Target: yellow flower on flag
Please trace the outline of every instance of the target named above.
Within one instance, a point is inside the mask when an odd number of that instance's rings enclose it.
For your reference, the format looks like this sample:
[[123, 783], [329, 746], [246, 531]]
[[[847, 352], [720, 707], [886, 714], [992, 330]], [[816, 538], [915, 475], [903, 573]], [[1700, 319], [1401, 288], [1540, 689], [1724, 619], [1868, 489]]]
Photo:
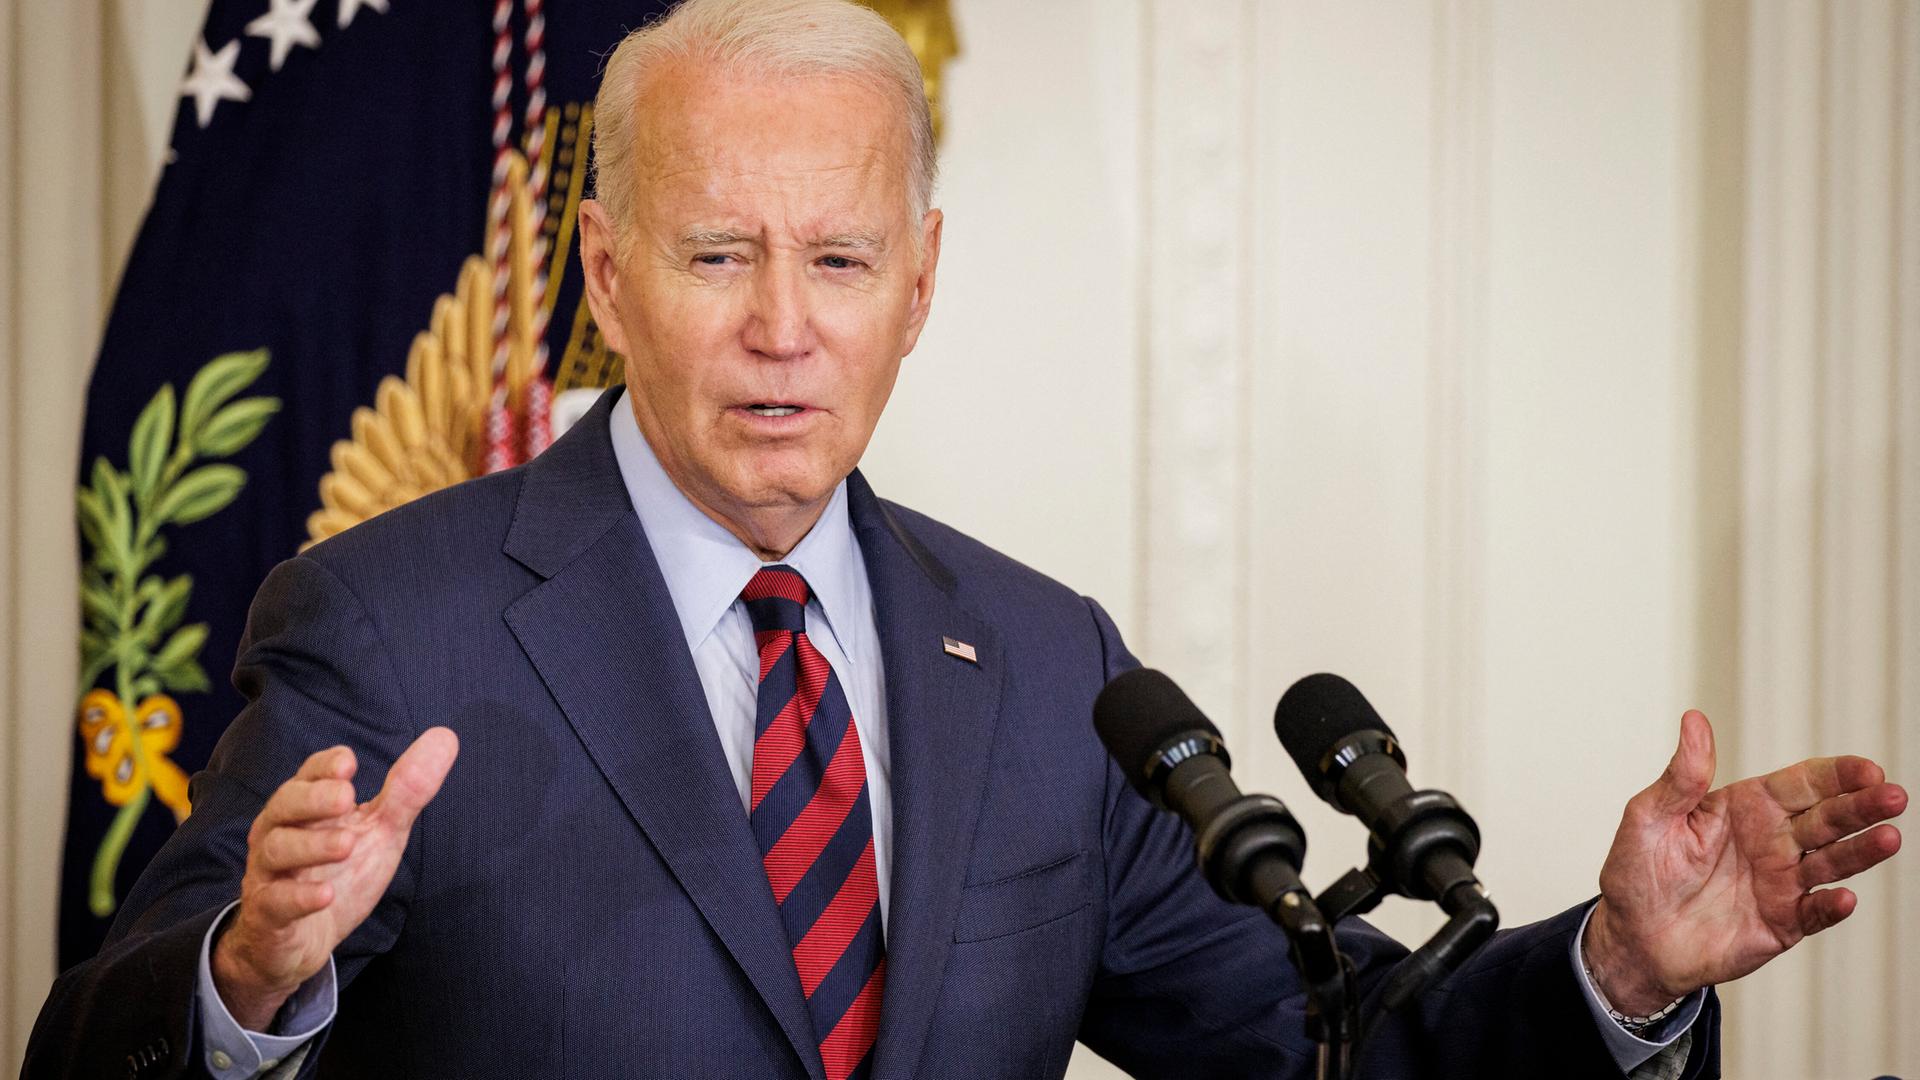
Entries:
[[177, 821], [184, 821], [190, 812], [187, 775], [168, 756], [181, 741], [182, 713], [178, 704], [166, 694], [153, 694], [139, 703], [130, 722], [120, 697], [106, 689], [93, 689], [81, 700], [79, 722], [86, 753], [85, 764], [89, 774], [102, 782], [104, 798], [113, 806], [124, 806], [146, 788], [172, 811]]
[[203, 693], [211, 686], [199, 659], [210, 633], [207, 622], [186, 622], [193, 586], [192, 576], [153, 573], [166, 548], [165, 527], [197, 523], [229, 507], [247, 483], [246, 472], [231, 463], [207, 460], [231, 457], [251, 443], [281, 406], [276, 397], [235, 397], [266, 370], [270, 355], [263, 349], [217, 356], [196, 372], [178, 401], [171, 383], [160, 386], [133, 424], [125, 470], [101, 455], [76, 493], [77, 524], [88, 556], [81, 573], [81, 634], [78, 720], [88, 774], [100, 781], [105, 802], [119, 808], [99, 842], [89, 877], [88, 907], [97, 919], [113, 914], [120, 861], [151, 802], [157, 798], [181, 822], [190, 812], [186, 772], [169, 758], [181, 744], [184, 724], [182, 706], [166, 693]]

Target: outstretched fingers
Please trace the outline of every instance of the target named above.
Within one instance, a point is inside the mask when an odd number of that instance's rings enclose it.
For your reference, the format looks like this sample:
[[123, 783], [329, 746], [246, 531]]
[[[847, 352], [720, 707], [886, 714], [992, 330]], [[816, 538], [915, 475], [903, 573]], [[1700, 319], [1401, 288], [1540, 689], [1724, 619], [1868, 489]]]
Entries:
[[[1844, 835], [1872, 822], [1883, 822], [1861, 832], [1815, 845], [1799, 863], [1800, 886], [1810, 889], [1849, 878], [1883, 862], [1899, 851], [1902, 840], [1899, 829], [1883, 821], [1904, 811], [1907, 801], [1906, 791], [1897, 785], [1884, 783], [1884, 770], [1866, 758], [1842, 757], [1806, 761], [1808, 779], [1819, 791], [1834, 790], [1793, 823], [1796, 840], [1831, 834]], [[1804, 934], [1817, 933], [1847, 918], [1857, 906], [1857, 895], [1845, 888], [1815, 890], [1799, 900], [1797, 914]]]
[[1806, 855], [1800, 863], [1800, 883], [1804, 889], [1847, 879], [1889, 858], [1899, 850], [1901, 843], [1900, 833], [1893, 825], [1881, 824], [1865, 832], [1824, 846]]
[[1897, 784], [1877, 783], [1870, 786], [1826, 799], [1790, 819], [1789, 824], [1794, 839], [1801, 851], [1813, 851], [1842, 838], [1899, 815], [1906, 809], [1908, 798], [1904, 789]]
[[1857, 904], [1857, 897], [1851, 890], [1843, 888], [1817, 890], [1800, 899], [1797, 912], [1803, 935], [1813, 935], [1831, 927], [1842, 921], [1852, 914]]
[[1812, 758], [1777, 770], [1762, 777], [1762, 783], [1770, 796], [1791, 813], [1801, 813], [1827, 799], [1880, 784], [1886, 780], [1884, 770], [1876, 763], [1864, 757], [1847, 755], [1835, 757]]

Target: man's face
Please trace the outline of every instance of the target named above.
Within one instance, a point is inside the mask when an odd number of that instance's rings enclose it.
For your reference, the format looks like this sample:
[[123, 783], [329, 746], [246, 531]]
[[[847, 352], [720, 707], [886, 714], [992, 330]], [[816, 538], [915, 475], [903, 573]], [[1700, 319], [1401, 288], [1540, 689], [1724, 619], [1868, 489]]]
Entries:
[[603, 209], [583, 209], [583, 248], [593, 312], [611, 347], [623, 355], [637, 420], [667, 472], [692, 500], [755, 546], [781, 551], [761, 523], [804, 519], [803, 532], [864, 451], [894, 384], [900, 361], [914, 346], [931, 301], [940, 234], [939, 212], [911, 221], [907, 185], [908, 136], [895, 108], [877, 91], [846, 77], [773, 80], [724, 76], [683, 65], [657, 72], [638, 96], [632, 214], [624, 245], [615, 247]]

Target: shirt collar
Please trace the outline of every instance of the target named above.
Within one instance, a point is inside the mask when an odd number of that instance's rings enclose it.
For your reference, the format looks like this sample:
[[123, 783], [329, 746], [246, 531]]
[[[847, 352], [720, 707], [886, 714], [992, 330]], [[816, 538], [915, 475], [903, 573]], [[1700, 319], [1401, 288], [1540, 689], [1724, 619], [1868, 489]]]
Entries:
[[[691, 652], [704, 642], [763, 563], [755, 553], [692, 503], [669, 478], [637, 424], [625, 389], [611, 411], [611, 438], [618, 468], [664, 578]], [[852, 661], [856, 648], [856, 605], [865, 593], [864, 564], [849, 518], [845, 480], [837, 485], [821, 518], [782, 562], [804, 576], [840, 648]]]

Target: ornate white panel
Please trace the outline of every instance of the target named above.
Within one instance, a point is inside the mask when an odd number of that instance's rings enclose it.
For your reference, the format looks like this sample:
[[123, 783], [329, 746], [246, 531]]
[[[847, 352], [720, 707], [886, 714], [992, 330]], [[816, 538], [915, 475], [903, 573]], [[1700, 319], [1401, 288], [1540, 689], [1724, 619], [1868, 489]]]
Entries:
[[1249, 0], [1153, 0], [1147, 5], [1145, 103], [1146, 249], [1142, 319], [1146, 349], [1142, 384], [1143, 460], [1142, 535], [1143, 660], [1171, 672], [1201, 707], [1213, 713], [1236, 744], [1233, 716], [1245, 652], [1245, 542], [1248, 403], [1249, 95], [1254, 75]]

